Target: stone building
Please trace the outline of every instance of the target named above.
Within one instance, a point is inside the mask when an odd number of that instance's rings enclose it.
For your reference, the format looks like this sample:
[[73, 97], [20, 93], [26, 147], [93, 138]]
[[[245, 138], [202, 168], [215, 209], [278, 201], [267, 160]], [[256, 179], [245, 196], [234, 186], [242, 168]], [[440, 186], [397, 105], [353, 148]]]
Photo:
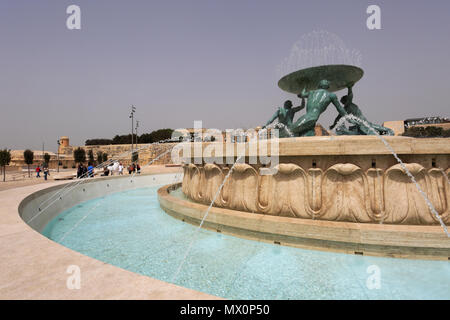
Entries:
[[[87, 161], [89, 161], [88, 158], [89, 151], [92, 150], [96, 162], [97, 160], [97, 152], [107, 153], [108, 160], [115, 160], [121, 162], [125, 167], [131, 163], [131, 144], [109, 145], [72, 146], [70, 145], [68, 137], [61, 137], [59, 149], [58, 151], [59, 155], [70, 162], [70, 166], [72, 167], [76, 165], [73, 154], [75, 149], [79, 147], [85, 150]], [[138, 152], [138, 163], [145, 165], [175, 145], [174, 143], [164, 143], [160, 144], [142, 144], [134, 145]], [[152, 164], [171, 164], [171, 153], [169, 152], [154, 162]]]

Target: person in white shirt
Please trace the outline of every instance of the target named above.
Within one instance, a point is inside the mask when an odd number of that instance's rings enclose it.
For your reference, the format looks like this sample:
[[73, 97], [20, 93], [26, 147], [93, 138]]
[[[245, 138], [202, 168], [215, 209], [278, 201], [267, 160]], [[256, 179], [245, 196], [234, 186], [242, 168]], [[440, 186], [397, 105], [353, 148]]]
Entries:
[[123, 171], [124, 167], [123, 167], [122, 163], [120, 163], [118, 168], [119, 174], [119, 175], [123, 175]]
[[117, 173], [119, 172], [119, 162], [114, 162], [113, 166], [113, 170], [111, 171], [115, 171], [113, 172]]

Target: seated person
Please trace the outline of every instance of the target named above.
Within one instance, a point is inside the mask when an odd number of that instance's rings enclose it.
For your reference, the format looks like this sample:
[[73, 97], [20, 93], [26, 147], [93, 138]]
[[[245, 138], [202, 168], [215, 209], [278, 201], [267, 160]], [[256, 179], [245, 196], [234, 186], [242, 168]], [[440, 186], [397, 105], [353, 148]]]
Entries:
[[110, 172], [111, 171], [107, 168], [109, 167], [104, 167], [102, 176], [108, 176]]

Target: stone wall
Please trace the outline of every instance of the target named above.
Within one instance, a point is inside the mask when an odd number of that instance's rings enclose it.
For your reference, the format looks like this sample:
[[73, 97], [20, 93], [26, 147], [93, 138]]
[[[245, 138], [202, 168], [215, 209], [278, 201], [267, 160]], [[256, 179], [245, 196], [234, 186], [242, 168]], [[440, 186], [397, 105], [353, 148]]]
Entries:
[[[108, 160], [113, 159], [121, 162], [125, 165], [131, 164], [131, 145], [103, 145], [85, 146], [81, 146], [86, 152], [86, 157], [87, 159], [89, 150], [93, 150], [95, 161], [97, 156], [97, 152], [100, 151], [108, 155]], [[147, 144], [139, 144], [134, 148], [138, 150], [139, 158], [138, 162], [143, 166], [160, 155], [165, 152], [172, 149], [175, 143], [165, 143], [163, 144], [155, 144], [151, 145]], [[73, 151], [79, 147], [70, 146], [66, 147], [60, 147], [60, 153], [67, 158], [70, 157], [72, 162], [74, 162], [73, 157]], [[159, 165], [172, 163], [170, 150], [169, 152], [153, 163]]]

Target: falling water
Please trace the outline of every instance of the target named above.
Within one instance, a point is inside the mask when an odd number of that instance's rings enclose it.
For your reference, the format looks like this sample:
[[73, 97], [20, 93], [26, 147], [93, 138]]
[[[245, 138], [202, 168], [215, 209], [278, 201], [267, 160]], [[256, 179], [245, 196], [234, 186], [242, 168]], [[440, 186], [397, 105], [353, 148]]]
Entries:
[[274, 123], [271, 124], [264, 128], [260, 130], [259, 129], [258, 135], [259, 139], [267, 139], [268, 135], [268, 129], [277, 129], [281, 131], [285, 130], [288, 134], [290, 137], [294, 137], [294, 134], [290, 131], [289, 127], [285, 125], [282, 123], [276, 122], [279, 120], [275, 120]]
[[369, 123], [351, 114], [348, 114], [340, 119], [335, 127], [341, 127], [346, 120], [351, 120], [356, 121], [363, 125], [367, 127], [383, 142], [386, 147], [392, 154], [400, 165], [404, 171], [415, 185], [417, 189], [424, 199], [427, 205], [435, 216], [439, 222], [447, 236], [450, 238], [450, 235], [445, 224], [426, 195], [417, 182], [415, 178], [410, 172], [402, 161], [397, 154], [389, 144], [376, 130], [371, 127]]
[[193, 244], [196, 239], [198, 232], [202, 227], [202, 226], [208, 215], [210, 210], [215, 202], [225, 184], [227, 180], [231, 174], [235, 166], [244, 156], [240, 155], [236, 160], [223, 180], [217, 191], [214, 196], [201, 221], [195, 232], [195, 233], [192, 239], [178, 268], [172, 279], [172, 283], [174, 283], [186, 259], [189, 254]]
[[[40, 203], [38, 207], [38, 213], [26, 222], [31, 223], [35, 219], [46, 211], [50, 207], [58, 201], [63, 199], [61, 198], [69, 193], [81, 184], [88, 180], [82, 179], [78, 179], [74, 181], [69, 183], [62, 188], [57, 191], [51, 196], [47, 199]], [[117, 159], [112, 158], [100, 164], [96, 167], [94, 169], [110, 164], [118, 159], [119, 159], [135, 152], [143, 149], [148, 148], [153, 145], [162, 143], [167, 142], [173, 142], [172, 138], [167, 138], [169, 139], [165, 139], [155, 142], [151, 143], [130, 151], [125, 152], [116, 157]], [[52, 201], [42, 209], [41, 208], [44, 204], [50, 201], [51, 199]], [[86, 174], [82, 175], [81, 178], [85, 177]]]
[[[58, 242], [60, 243], [81, 224], [96, 208], [100, 206], [105, 198], [104, 196], [102, 200], [103, 201], [98, 201], [96, 205], [89, 210], [87, 214], [80, 219], [72, 228], [65, 233], [63, 235]], [[163, 152], [153, 159], [151, 160], [145, 165], [143, 167], [149, 166], [153, 163], [172, 150], [175, 146], [171, 147], [173, 148], [170, 148], [164, 152]], [[175, 178], [173, 183], [175, 183], [178, 178], [178, 174], [175, 174]], [[136, 170], [131, 177], [131, 181], [133, 181], [133, 179], [136, 173]], [[157, 143], [159, 142], [154, 142]]]
[[277, 76], [280, 78], [292, 72], [302, 69], [321, 65], [336, 64], [343, 64], [361, 66], [362, 56], [360, 52], [356, 50], [352, 50], [348, 48], [340, 37], [335, 34], [323, 30], [321, 31], [314, 31], [304, 35], [293, 45], [288, 57], [284, 58], [282, 62], [277, 67]]
[[[383, 188], [382, 184], [384, 180], [384, 179], [382, 180], [380, 176], [377, 168], [375, 166], [375, 169], [377, 176], [378, 183], [380, 187], [379, 194], [379, 199], [380, 215], [383, 211]], [[383, 218], [380, 222], [380, 224], [383, 224], [384, 220], [384, 215]], [[375, 193], [376, 191], [376, 186], [375, 188]]]

